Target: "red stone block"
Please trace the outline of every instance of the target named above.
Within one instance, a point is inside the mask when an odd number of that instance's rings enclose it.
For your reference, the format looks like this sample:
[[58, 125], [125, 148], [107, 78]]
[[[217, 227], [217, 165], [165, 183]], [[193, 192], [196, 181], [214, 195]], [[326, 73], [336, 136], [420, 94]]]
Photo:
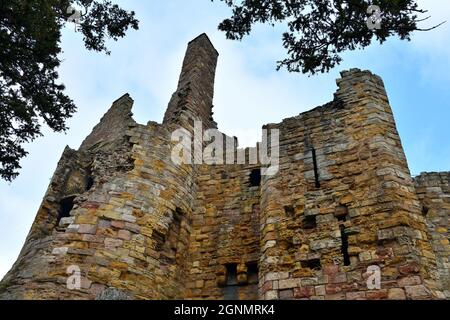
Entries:
[[324, 266], [323, 270], [324, 274], [331, 276], [333, 276], [338, 273], [339, 269], [339, 266], [335, 265], [326, 265], [328, 266]]
[[394, 254], [392, 248], [388, 248], [390, 247], [386, 248], [378, 248], [376, 252], [377, 257], [380, 259], [386, 259], [394, 256]]
[[314, 287], [310, 286], [312, 287], [302, 287], [294, 288], [294, 297], [297, 298], [308, 298], [314, 295], [315, 294]]
[[335, 294], [343, 291], [343, 285], [341, 284], [330, 284], [326, 285], [326, 293], [329, 294]]
[[399, 266], [398, 269], [399, 271], [402, 275], [415, 274], [420, 272], [420, 267], [416, 262], [412, 262]]
[[268, 281], [266, 282], [265, 282], [261, 289], [261, 290], [263, 294], [268, 291], [271, 290], [272, 290], [272, 281]]
[[118, 233], [118, 237], [121, 239], [126, 240], [130, 240], [131, 236], [129, 231], [127, 230], [119, 230]]
[[387, 299], [388, 297], [388, 291], [384, 289], [381, 290], [367, 291], [366, 294], [367, 299], [370, 300], [378, 300]]
[[81, 205], [82, 208], [91, 209], [98, 209], [100, 207], [100, 203], [96, 202], [86, 202]]
[[122, 221], [113, 220], [111, 223], [111, 226], [115, 228], [122, 229], [123, 229], [125, 225], [126, 224]]
[[82, 224], [81, 224], [78, 229], [78, 233], [81, 234], [95, 234], [97, 229], [97, 227], [96, 225]]
[[358, 290], [359, 286], [358, 283], [354, 282], [355, 283], [346, 284], [342, 284], [342, 287], [343, 291], [347, 292], [348, 291], [354, 291]]

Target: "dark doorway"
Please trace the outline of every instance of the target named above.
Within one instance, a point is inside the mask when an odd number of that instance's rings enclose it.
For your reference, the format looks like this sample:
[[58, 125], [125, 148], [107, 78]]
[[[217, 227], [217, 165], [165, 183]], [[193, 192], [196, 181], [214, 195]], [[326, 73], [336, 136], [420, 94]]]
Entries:
[[261, 170], [259, 169], [255, 169], [253, 170], [252, 170], [249, 177], [250, 185], [253, 186], [260, 186], [261, 182]]

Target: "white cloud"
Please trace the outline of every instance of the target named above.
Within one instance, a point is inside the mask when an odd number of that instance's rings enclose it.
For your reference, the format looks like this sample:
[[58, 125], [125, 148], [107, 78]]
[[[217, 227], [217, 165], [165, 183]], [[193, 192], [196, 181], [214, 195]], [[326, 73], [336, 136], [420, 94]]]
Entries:
[[450, 49], [448, 45], [450, 26], [450, 2], [447, 0], [418, 0], [418, 3], [421, 8], [429, 11], [421, 16], [424, 17], [430, 16], [430, 18], [420, 23], [419, 27], [423, 29], [429, 28], [437, 25], [445, 21], [448, 21], [438, 28], [428, 32], [418, 32], [414, 38], [415, 45], [422, 46], [426, 48], [432, 47], [439, 49], [439, 53], [443, 51], [450, 52]]
[[422, 80], [431, 83], [437, 83], [440, 81], [446, 81], [450, 80], [450, 46], [448, 45], [450, 32], [450, 1], [446, 0], [418, 0], [420, 7], [429, 11], [422, 17], [430, 16], [430, 19], [420, 23], [419, 27], [425, 29], [435, 26], [447, 20], [447, 22], [434, 30], [423, 32], [419, 31], [414, 33], [411, 43], [408, 47], [415, 51], [417, 55], [421, 55], [421, 65], [416, 67], [420, 68]]

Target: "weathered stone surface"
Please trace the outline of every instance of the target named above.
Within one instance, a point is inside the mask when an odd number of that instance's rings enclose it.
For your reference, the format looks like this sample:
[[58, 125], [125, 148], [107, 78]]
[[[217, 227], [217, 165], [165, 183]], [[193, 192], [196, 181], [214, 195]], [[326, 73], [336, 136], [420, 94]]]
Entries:
[[96, 300], [133, 300], [133, 296], [118, 289], [114, 288], [107, 288], [101, 292], [96, 296]]
[[[440, 291], [440, 296], [450, 299], [450, 263], [449, 226], [450, 200], [450, 172], [445, 172], [435, 173], [423, 173], [414, 179], [416, 189], [422, 208], [422, 213], [425, 217], [427, 222], [427, 232], [422, 232], [428, 237], [432, 247], [427, 246], [428, 250], [434, 254], [437, 262], [437, 271], [439, 276], [438, 287]], [[419, 266], [404, 268], [400, 271], [404, 273], [410, 273], [417, 270]]]
[[406, 286], [405, 289], [406, 293], [408, 298], [417, 299], [425, 299], [429, 297], [430, 295], [430, 293], [428, 289], [423, 285], [417, 285], [413, 286]]
[[[17, 263], [0, 284], [0, 299], [204, 299], [309, 299], [313, 300], [406, 299], [443, 299], [449, 297], [449, 267], [448, 213], [450, 209], [450, 173], [428, 173], [412, 179], [381, 78], [369, 72], [356, 69], [342, 72], [333, 101], [277, 124], [267, 124], [264, 129], [278, 129], [280, 134], [279, 172], [271, 176], [260, 176], [260, 162], [237, 164], [237, 158], [230, 164], [176, 164], [171, 159], [171, 132], [181, 128], [193, 133], [195, 118], [203, 121], [203, 129], [217, 127], [212, 115], [214, 76], [218, 54], [205, 34], [189, 43], [177, 88], [170, 101], [162, 123], [137, 124], [132, 118], [132, 100], [127, 93], [116, 101], [82, 144], [79, 150], [65, 149]], [[80, 290], [71, 290], [66, 286], [67, 272], [80, 273], [82, 281]], [[368, 288], [372, 267], [379, 267], [381, 274], [381, 289]], [[222, 135], [235, 152], [250, 157], [256, 148], [238, 149], [236, 138]]]
[[404, 290], [399, 288], [393, 288], [388, 290], [388, 296], [389, 300], [405, 300], [406, 298], [406, 296]]

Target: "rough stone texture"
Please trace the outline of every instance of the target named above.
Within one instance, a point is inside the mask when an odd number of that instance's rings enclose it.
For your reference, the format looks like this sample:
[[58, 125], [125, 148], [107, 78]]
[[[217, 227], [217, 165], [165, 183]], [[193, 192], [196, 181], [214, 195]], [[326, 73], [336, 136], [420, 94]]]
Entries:
[[189, 127], [193, 120], [201, 120], [206, 128], [217, 128], [217, 124], [214, 122], [212, 109], [214, 86], [215, 71], [217, 63], [218, 53], [211, 43], [207, 36], [201, 35], [189, 43], [183, 63], [181, 74], [179, 79], [177, 91], [173, 94], [164, 117], [163, 124], [175, 123], [180, 125], [185, 128]]
[[133, 300], [133, 298], [131, 295], [127, 294], [120, 290], [113, 288], [107, 288], [99, 294], [97, 295], [96, 300]]
[[[189, 274], [186, 294], [186, 298], [202, 298], [215, 299], [225, 297], [237, 299], [258, 299], [258, 278], [256, 273], [251, 280], [252, 275], [248, 271], [248, 266], [253, 263], [257, 265], [259, 258], [259, 199], [260, 190], [259, 186], [250, 187], [249, 175], [253, 166], [236, 165], [214, 166], [202, 165], [199, 169], [197, 181], [198, 186], [197, 197], [193, 213], [189, 252]], [[235, 264], [239, 285], [231, 288], [226, 286], [226, 265]]]
[[[260, 164], [194, 165], [177, 165], [171, 161], [171, 133], [180, 127], [192, 132], [195, 120], [203, 120], [203, 129], [216, 127], [212, 114], [214, 75], [218, 54], [205, 34], [189, 43], [177, 90], [172, 97], [162, 124], [150, 122], [146, 125], [137, 124], [131, 117], [132, 100], [127, 94], [117, 100], [77, 151], [66, 147], [18, 260], [0, 284], [0, 299], [316, 299], [443, 299], [449, 297], [449, 263], [448, 216], [449, 204], [449, 173], [424, 174], [412, 181], [382, 81], [378, 76], [356, 69], [344, 72], [337, 82], [339, 88], [332, 102], [265, 128], [280, 129], [280, 171], [272, 176], [263, 176], [260, 184], [252, 185], [249, 177]], [[367, 266], [376, 265], [381, 268], [381, 290], [367, 289]], [[78, 266], [81, 273], [80, 289], [70, 291], [66, 285], [69, 266]]]
[[424, 173], [414, 179], [417, 193], [422, 205], [422, 212], [426, 218], [429, 235], [436, 257], [438, 269], [441, 285], [441, 289], [446, 299], [450, 298], [450, 264], [449, 259], [450, 255], [449, 234], [450, 193], [450, 172], [443, 172], [439, 173]]
[[[280, 154], [280, 173], [263, 180], [261, 200], [261, 247], [267, 248], [262, 254], [260, 264], [261, 275], [274, 272], [288, 272], [289, 287], [300, 288], [301, 296], [310, 298], [316, 294], [313, 290], [306, 290], [310, 285], [326, 287], [319, 293], [327, 299], [348, 299], [362, 296], [361, 291], [367, 291], [366, 299], [389, 298], [386, 292], [371, 293], [367, 288], [365, 274], [368, 266], [377, 264], [381, 269], [383, 289], [405, 288], [408, 299], [439, 297], [442, 293], [437, 282], [436, 259], [428, 235], [426, 224], [408, 167], [382, 81], [379, 77], [368, 72], [355, 69], [342, 73], [342, 78], [336, 82], [339, 87], [333, 102], [269, 127], [281, 129]], [[276, 281], [265, 278], [260, 283], [260, 297], [278, 297], [272, 288]], [[295, 214], [287, 215], [286, 206], [294, 207]], [[414, 285], [423, 285], [420, 289], [408, 283], [415, 274]], [[343, 249], [346, 245], [348, 261], [344, 260]], [[315, 181], [314, 162], [317, 163], [317, 181]], [[316, 221], [311, 228], [310, 220]], [[402, 296], [395, 291], [396, 298]]]

